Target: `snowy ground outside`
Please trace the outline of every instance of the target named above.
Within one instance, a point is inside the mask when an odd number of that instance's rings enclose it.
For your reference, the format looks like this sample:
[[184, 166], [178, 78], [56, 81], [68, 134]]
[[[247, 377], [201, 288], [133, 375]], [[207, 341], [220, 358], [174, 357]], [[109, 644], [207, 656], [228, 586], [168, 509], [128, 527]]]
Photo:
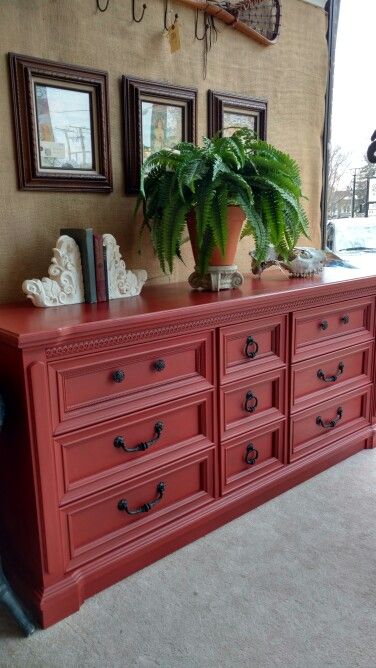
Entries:
[[371, 270], [376, 273], [376, 216], [367, 217], [333, 219], [328, 221], [328, 244], [335, 253], [355, 266], [360, 267], [366, 270]]

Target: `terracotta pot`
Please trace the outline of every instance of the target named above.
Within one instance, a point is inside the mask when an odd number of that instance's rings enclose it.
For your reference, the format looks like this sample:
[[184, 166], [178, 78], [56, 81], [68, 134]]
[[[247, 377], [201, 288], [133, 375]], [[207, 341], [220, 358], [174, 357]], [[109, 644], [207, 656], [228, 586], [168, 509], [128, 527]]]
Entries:
[[[234, 264], [235, 257], [242, 227], [245, 219], [245, 215], [242, 209], [238, 206], [228, 206], [228, 237], [226, 247], [226, 251], [223, 256], [219, 248], [215, 248], [209, 261], [209, 265], [214, 266], [230, 266]], [[187, 217], [187, 223], [195, 262], [198, 266], [198, 253], [196, 227], [196, 217], [195, 212], [192, 208]]]

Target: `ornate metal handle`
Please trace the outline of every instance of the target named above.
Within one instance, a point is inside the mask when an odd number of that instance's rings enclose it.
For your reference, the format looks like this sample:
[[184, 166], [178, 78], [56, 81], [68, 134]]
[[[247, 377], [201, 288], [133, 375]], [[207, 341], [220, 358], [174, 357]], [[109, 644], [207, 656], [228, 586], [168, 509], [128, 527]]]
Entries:
[[112, 375], [112, 378], [114, 382], [119, 383], [123, 382], [125, 378], [125, 373], [123, 370], [119, 369], [119, 370], [114, 371]]
[[257, 459], [258, 459], [259, 454], [258, 449], [254, 448], [253, 443], [249, 443], [247, 446], [245, 460], [247, 464], [251, 465], [255, 464]]
[[343, 411], [342, 407], [338, 407], [336, 415], [338, 417], [326, 423], [323, 420], [319, 415], [316, 419], [316, 424], [326, 429], [332, 429], [336, 426], [343, 416]]
[[[248, 336], [247, 338], [245, 350], [245, 354], [247, 358], [251, 359], [255, 358], [259, 350], [259, 346], [252, 336]], [[250, 346], [254, 346], [254, 350], [250, 350]]]
[[324, 371], [320, 368], [317, 372], [317, 377], [325, 382], [334, 382], [339, 379], [338, 378], [344, 371], [344, 364], [345, 363], [341, 362], [338, 365], [338, 370], [336, 375], [328, 376], [326, 376]]
[[141, 507], [131, 511], [128, 507], [128, 503], [126, 499], [121, 499], [118, 503], [118, 509], [125, 512], [130, 515], [134, 515], [150, 511], [157, 503], [159, 503], [162, 498], [166, 488], [166, 484], [163, 482], [159, 482], [157, 486], [157, 490], [158, 496], [153, 500], [142, 505]]
[[350, 320], [350, 319], [349, 315], [346, 314], [341, 317], [341, 323], [346, 324], [348, 324]]
[[159, 440], [161, 435], [164, 428], [164, 424], [159, 421], [154, 425], [155, 436], [151, 439], [145, 442], [139, 443], [136, 447], [132, 448], [127, 448], [123, 437], [117, 436], [114, 440], [114, 447], [123, 449], [126, 453], [132, 453], [146, 450]]
[[[258, 400], [256, 396], [254, 395], [252, 391], [248, 391], [246, 395], [245, 402], [245, 410], [250, 413], [253, 413], [256, 409], [258, 405]], [[250, 403], [252, 400], [253, 404], [251, 405]]]
[[165, 360], [161, 359], [159, 359], [155, 361], [153, 365], [154, 370], [158, 371], [159, 372], [163, 371], [166, 367], [166, 363]]
[[327, 320], [324, 320], [320, 322], [319, 327], [321, 330], [326, 331], [324, 330], [328, 329], [329, 325]]

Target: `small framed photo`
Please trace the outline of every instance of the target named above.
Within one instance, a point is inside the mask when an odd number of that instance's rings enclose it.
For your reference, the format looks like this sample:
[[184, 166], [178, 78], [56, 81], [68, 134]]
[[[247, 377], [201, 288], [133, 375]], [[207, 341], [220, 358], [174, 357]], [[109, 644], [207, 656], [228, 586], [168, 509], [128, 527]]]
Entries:
[[22, 190], [77, 191], [110, 192], [112, 188], [112, 178], [108, 116], [108, 85], [106, 72], [53, 62], [9, 53], [16, 138], [19, 185]]
[[196, 124], [197, 90], [183, 87], [124, 76], [123, 81], [124, 139], [124, 148], [126, 175], [125, 189], [128, 194], [138, 193], [141, 167], [147, 157], [164, 148], [170, 148], [182, 141], [196, 142]]
[[230, 136], [237, 128], [246, 127], [254, 131], [256, 136], [264, 140], [266, 139], [267, 123], [267, 100], [246, 97], [228, 93], [208, 90], [208, 134], [211, 138], [217, 133], [221, 131], [223, 136]]

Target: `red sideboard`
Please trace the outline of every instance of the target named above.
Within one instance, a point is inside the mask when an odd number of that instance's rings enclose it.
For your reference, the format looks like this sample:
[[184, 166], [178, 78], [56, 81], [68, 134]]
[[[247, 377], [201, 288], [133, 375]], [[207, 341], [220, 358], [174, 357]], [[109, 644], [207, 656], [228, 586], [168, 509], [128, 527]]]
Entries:
[[373, 448], [374, 418], [374, 312], [376, 277], [366, 277], [356, 270], [326, 269], [321, 277], [289, 280], [270, 272], [261, 279], [247, 279], [242, 289], [218, 293], [194, 293], [184, 284], [146, 287], [140, 297], [99, 304], [40, 309], [27, 305], [0, 306], [0, 390], [6, 399], [7, 417], [0, 438], [0, 551], [7, 576], [23, 601], [44, 628], [74, 612], [87, 597], [367, 446]]

